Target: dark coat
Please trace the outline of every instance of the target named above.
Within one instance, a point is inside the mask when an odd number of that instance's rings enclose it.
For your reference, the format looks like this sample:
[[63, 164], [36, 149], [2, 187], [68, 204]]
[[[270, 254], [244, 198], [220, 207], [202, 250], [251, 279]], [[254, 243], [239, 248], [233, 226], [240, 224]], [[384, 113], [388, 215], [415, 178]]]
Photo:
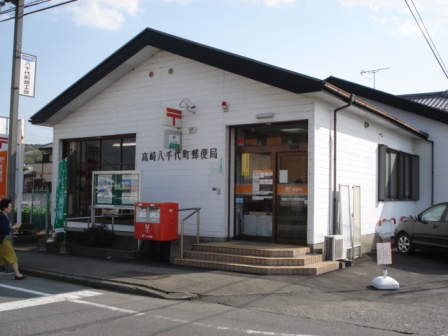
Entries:
[[10, 224], [10, 222], [7, 216], [2, 212], [0, 212], [0, 244], [2, 243], [5, 237], [9, 235], [11, 229]]

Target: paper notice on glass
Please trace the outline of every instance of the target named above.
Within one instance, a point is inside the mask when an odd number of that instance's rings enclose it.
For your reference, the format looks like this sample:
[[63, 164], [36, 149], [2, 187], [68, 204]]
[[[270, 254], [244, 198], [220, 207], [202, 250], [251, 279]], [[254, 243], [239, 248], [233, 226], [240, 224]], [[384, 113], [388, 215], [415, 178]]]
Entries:
[[252, 192], [255, 194], [259, 192], [260, 190], [260, 183], [259, 174], [253, 174], [253, 181]]
[[288, 170], [280, 170], [279, 173], [279, 183], [287, 183], [288, 181]]

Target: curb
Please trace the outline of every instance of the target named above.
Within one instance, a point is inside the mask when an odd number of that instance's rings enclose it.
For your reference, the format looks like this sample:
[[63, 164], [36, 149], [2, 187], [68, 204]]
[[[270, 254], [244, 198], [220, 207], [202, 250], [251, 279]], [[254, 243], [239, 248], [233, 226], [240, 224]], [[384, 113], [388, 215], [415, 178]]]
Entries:
[[52, 280], [61, 281], [85, 286], [113, 291], [139, 295], [170, 300], [198, 300], [198, 295], [196, 294], [179, 292], [165, 292], [143, 285], [137, 285], [125, 282], [92, 277], [89, 277], [72, 274], [53, 272], [38, 269], [26, 268], [22, 268], [21, 271], [24, 274]]

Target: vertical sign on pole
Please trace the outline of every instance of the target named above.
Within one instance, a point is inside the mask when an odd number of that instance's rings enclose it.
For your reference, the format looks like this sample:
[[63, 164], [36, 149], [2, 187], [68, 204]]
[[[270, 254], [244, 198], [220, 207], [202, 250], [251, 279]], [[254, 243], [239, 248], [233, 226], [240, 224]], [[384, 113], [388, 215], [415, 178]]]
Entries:
[[31, 97], [35, 97], [35, 88], [36, 68], [37, 58], [36, 56], [23, 53], [21, 53], [20, 76], [19, 95]]
[[67, 199], [67, 160], [65, 159], [59, 163], [59, 172], [58, 183], [56, 191], [56, 212], [54, 224], [54, 229], [56, 233], [61, 232], [65, 232], [66, 209]]
[[0, 199], [6, 198], [7, 186], [7, 169], [8, 163], [7, 165], [8, 157], [8, 135], [0, 135]]

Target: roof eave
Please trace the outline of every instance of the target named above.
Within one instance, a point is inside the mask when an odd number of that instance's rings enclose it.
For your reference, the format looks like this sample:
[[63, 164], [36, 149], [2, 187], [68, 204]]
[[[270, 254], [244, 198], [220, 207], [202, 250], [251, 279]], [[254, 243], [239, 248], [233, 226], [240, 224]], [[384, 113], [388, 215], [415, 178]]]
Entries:
[[[62, 111], [62, 118], [78, 108], [90, 98], [98, 93], [100, 89], [104, 90], [108, 85], [102, 85], [101, 81], [109, 76], [116, 81], [120, 76], [110, 76], [115, 70], [122, 76], [124, 71], [130, 71], [133, 66], [138, 65], [128, 61], [133, 57], [137, 56], [145, 47], [150, 47], [153, 53], [157, 50], [163, 50], [248, 78], [295, 93], [305, 93], [321, 91], [321, 80], [300, 74], [244, 57], [200, 44], [151, 29], [147, 28], [140, 33], [76, 82], [30, 118], [30, 123], [48, 126], [52, 126], [62, 119], [55, 116]], [[149, 54], [142, 53], [146, 58]], [[92, 94], [87, 94], [90, 89]], [[122, 67], [128, 63], [128, 67]], [[93, 89], [96, 85], [97, 91]], [[71, 105], [71, 108], [66, 108]]]
[[[360, 99], [355, 96], [352, 105], [356, 106], [364, 110], [382, 118], [403, 129], [421, 138], [426, 140], [429, 138], [429, 134], [418, 129], [396, 117]], [[352, 95], [352, 94], [330, 83], [324, 81], [323, 86], [324, 90], [343, 99], [345, 101], [349, 101]]]

